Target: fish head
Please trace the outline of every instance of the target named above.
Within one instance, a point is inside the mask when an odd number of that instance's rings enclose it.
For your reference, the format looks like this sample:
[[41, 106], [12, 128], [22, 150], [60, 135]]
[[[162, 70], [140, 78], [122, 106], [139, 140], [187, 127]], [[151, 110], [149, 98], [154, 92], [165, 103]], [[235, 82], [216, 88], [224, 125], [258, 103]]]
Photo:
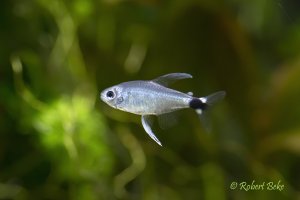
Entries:
[[123, 103], [124, 99], [122, 95], [122, 90], [123, 90], [121, 86], [116, 85], [108, 88], [102, 91], [100, 95], [101, 100], [110, 106], [117, 109], [120, 109], [120, 105]]

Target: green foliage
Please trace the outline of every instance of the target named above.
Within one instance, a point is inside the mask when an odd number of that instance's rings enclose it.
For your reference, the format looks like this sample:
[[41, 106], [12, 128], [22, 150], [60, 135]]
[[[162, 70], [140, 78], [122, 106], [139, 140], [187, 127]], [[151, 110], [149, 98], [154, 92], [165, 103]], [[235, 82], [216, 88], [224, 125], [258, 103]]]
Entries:
[[98, 176], [104, 178], [111, 174], [113, 167], [113, 156], [107, 144], [107, 139], [105, 136], [106, 130], [103, 117], [93, 109], [91, 100], [79, 96], [75, 96], [70, 99], [66, 97], [58, 100], [49, 105], [46, 109], [39, 112], [34, 122], [34, 125], [38, 131], [41, 144], [50, 155], [58, 167], [59, 172], [58, 176], [63, 180], [67, 178], [76, 180], [83, 177], [89, 180], [94, 180]]

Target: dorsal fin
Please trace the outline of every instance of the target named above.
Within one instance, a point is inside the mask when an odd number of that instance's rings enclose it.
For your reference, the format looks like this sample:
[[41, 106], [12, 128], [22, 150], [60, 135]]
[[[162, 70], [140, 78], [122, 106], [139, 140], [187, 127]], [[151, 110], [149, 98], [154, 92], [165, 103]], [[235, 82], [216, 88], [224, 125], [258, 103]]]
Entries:
[[172, 83], [178, 80], [190, 78], [192, 78], [192, 75], [185, 73], [172, 73], [164, 75], [152, 80], [154, 82], [164, 86], [167, 86]]

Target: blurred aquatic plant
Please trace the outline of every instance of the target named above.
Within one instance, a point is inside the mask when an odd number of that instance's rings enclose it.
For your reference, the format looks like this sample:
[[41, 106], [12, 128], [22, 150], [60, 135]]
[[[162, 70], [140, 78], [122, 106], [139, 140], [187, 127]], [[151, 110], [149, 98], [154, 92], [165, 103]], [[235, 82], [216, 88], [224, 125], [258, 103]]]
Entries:
[[[36, 77], [34, 70], [24, 70], [21, 60], [22, 57], [28, 58], [21, 51], [20, 58], [16, 55], [11, 57], [11, 62], [14, 75], [16, 90], [27, 104], [35, 110], [28, 118], [26, 122], [29, 126], [33, 126], [37, 133], [37, 141], [35, 144], [42, 154], [48, 157], [51, 166], [46, 184], [50, 185], [54, 183], [58, 184], [56, 188], [58, 195], [54, 192], [53, 196], [62, 196], [65, 192], [71, 199], [97, 199], [102, 198], [106, 199], [113, 195], [113, 190], [110, 182], [110, 178], [114, 169], [114, 155], [109, 144], [109, 139], [107, 136], [107, 129], [105, 121], [101, 114], [95, 110], [95, 87], [93, 84], [93, 78], [88, 75], [78, 43], [77, 32], [77, 22], [84, 20], [84, 15], [88, 15], [90, 7], [87, 1], [84, 9], [79, 9], [78, 5], [74, 4], [74, 11], [79, 21], [75, 21], [63, 2], [59, 1], [52, 1], [50, 2], [41, 0], [39, 4], [51, 13], [55, 20], [58, 29], [57, 36], [50, 54], [48, 61], [43, 63], [47, 68], [48, 75], [44, 82], [47, 82], [46, 86], [55, 88], [50, 99], [46, 99], [46, 101], [39, 100], [32, 90], [29, 88], [23, 79], [24, 71], [29, 72], [29, 77], [32, 78]], [[32, 62], [25, 66], [31, 67]], [[76, 2], [82, 5], [82, 2], [78, 1]], [[50, 88], [39, 88], [48, 90]], [[62, 190], [60, 195], [59, 193], [60, 188]], [[55, 86], [50, 85], [55, 82]]]
[[128, 150], [130, 154], [132, 160], [132, 164], [117, 175], [115, 176], [114, 181], [114, 189], [115, 195], [119, 198], [129, 198], [130, 196], [128, 192], [125, 187], [128, 183], [136, 178], [145, 168], [146, 164], [146, 160], [144, 152], [135, 137], [125, 128], [120, 128], [118, 129], [119, 137], [120, 137], [123, 144]]
[[77, 195], [82, 198], [87, 198], [81, 193], [86, 193], [94, 197], [88, 199], [96, 199], [100, 196], [105, 197], [108, 190], [106, 188], [110, 177], [114, 167], [114, 157], [109, 146], [106, 134], [106, 130], [103, 117], [93, 109], [93, 105], [91, 101], [78, 95], [73, 97], [64, 97], [51, 104], [43, 111], [38, 114], [34, 121], [34, 125], [38, 131], [42, 146], [48, 153], [52, 159], [54, 166], [53, 173], [57, 176], [59, 180], [64, 181], [68, 180], [78, 182], [71, 191], [73, 198], [77, 200]]
[[107, 139], [105, 135], [106, 130], [103, 117], [100, 114], [93, 110], [93, 105], [91, 101], [81, 96], [75, 96], [71, 97], [63, 97], [49, 105], [46, 109], [38, 113], [34, 121], [34, 125], [40, 134], [39, 135], [43, 148], [44, 146], [58, 164], [61, 177], [65, 176], [70, 178], [83, 177], [93, 180], [98, 178], [102, 178], [110, 174], [113, 167], [113, 157], [109, 147]]
[[[67, 181], [72, 186], [71, 193], [74, 199], [80, 198], [96, 199], [100, 196], [103, 197], [111, 195], [110, 190], [106, 188], [109, 184], [109, 179], [114, 167], [114, 156], [109, 145], [105, 123], [101, 114], [94, 109], [94, 99], [80, 95], [76, 93], [71, 96], [65, 95], [56, 100], [51, 103], [44, 103], [38, 100], [25, 85], [22, 78], [22, 71], [23, 67], [19, 57], [12, 57], [12, 66], [15, 76], [16, 87], [19, 93], [24, 100], [37, 111], [32, 120], [32, 124], [38, 132], [39, 144], [40, 150], [49, 155], [53, 166], [50, 176], [60, 183]], [[75, 181], [76, 185], [71, 183]]]

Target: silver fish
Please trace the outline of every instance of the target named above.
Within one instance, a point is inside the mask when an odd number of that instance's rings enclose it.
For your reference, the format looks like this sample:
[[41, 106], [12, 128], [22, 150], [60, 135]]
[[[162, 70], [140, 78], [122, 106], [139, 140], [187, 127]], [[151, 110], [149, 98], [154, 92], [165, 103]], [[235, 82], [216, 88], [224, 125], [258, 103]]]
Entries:
[[201, 118], [199, 119], [203, 119], [206, 110], [216, 102], [224, 98], [225, 94], [225, 91], [220, 91], [205, 97], [193, 97], [193, 94], [190, 92], [186, 94], [169, 88], [167, 86], [175, 81], [183, 79], [192, 78], [191, 74], [183, 73], [173, 73], [164, 75], [152, 80], [142, 81], [143, 80], [125, 82], [108, 88], [102, 91], [100, 97], [103, 101], [113, 108], [142, 116], [141, 119], [143, 127], [149, 136], [162, 147], [162, 144], [152, 131], [150, 124], [150, 116], [155, 115], [157, 116], [187, 108], [193, 108]]

